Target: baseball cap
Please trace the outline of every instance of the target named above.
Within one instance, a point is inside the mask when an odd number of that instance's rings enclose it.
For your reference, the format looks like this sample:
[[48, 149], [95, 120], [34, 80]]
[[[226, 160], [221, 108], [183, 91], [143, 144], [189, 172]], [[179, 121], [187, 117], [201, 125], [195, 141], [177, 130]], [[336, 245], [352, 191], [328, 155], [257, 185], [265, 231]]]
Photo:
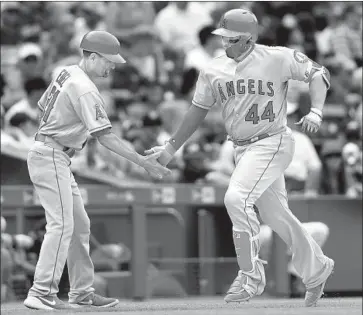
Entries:
[[18, 60], [23, 60], [30, 56], [35, 56], [40, 59], [41, 58], [43, 57], [43, 53], [39, 45], [32, 43], [25, 43], [19, 48], [18, 55]]
[[105, 58], [110, 61], [116, 63], [126, 63], [125, 59], [120, 55], [120, 48], [121, 50], [120, 44], [117, 38], [113, 35], [105, 31], [92, 31], [86, 34], [85, 34], [80, 44], [80, 49], [84, 50], [97, 53]]

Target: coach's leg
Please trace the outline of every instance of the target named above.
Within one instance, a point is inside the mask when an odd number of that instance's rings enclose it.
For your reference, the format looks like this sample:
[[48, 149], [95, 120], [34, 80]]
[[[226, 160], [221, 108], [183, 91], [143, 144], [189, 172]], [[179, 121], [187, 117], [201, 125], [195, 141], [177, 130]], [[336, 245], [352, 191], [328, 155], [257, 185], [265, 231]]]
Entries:
[[237, 146], [236, 153], [236, 168], [231, 178], [230, 183], [225, 196], [225, 204], [233, 226], [233, 236], [238, 263], [240, 270], [238, 275], [227, 294], [225, 301], [241, 301], [246, 300], [255, 295], [258, 295], [262, 293], [266, 284], [264, 268], [262, 262], [258, 257], [260, 248], [259, 235], [260, 229], [260, 225], [253, 207], [256, 201], [261, 195], [283, 172], [291, 160], [294, 148], [294, 143], [290, 133], [284, 133], [257, 142], [251, 145], [246, 149]]
[[297, 273], [302, 279], [308, 290], [315, 287], [325, 281], [328, 276], [331, 272], [333, 261], [324, 255], [321, 249], [299, 220], [292, 213], [288, 206], [287, 195], [285, 188], [284, 176], [280, 176], [263, 194], [256, 203], [263, 221], [271, 227], [286, 243], [292, 254], [292, 261]]
[[44, 209], [47, 223], [46, 230], [35, 272], [34, 281], [33, 285], [29, 291], [28, 296], [32, 297], [55, 296], [58, 292], [58, 286], [64, 267], [67, 257], [69, 246], [73, 232], [73, 203], [71, 185], [71, 178], [69, 172], [69, 158], [63, 153], [43, 145], [30, 150], [28, 157], [28, 166], [30, 177]]
[[80, 191], [72, 173], [70, 173], [71, 178], [74, 209], [74, 229], [72, 238], [69, 249], [67, 264], [69, 273], [70, 285], [69, 300], [74, 301], [78, 298], [82, 299], [85, 296], [94, 291], [92, 286], [94, 281], [94, 267], [90, 255], [90, 220], [84, 206]]

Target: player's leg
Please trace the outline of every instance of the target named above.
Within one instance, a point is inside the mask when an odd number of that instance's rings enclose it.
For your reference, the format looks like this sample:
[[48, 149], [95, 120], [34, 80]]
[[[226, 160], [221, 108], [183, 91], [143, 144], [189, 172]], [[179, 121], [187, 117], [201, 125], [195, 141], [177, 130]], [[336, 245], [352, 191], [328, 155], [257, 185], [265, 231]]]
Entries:
[[308, 291], [311, 292], [318, 288], [320, 292], [314, 292], [314, 297], [318, 296], [315, 301], [321, 296], [323, 287], [319, 288], [324, 283], [331, 273], [334, 265], [334, 263], [331, 259], [324, 255], [321, 249], [301, 223], [292, 213], [288, 206], [287, 195], [285, 188], [284, 176], [280, 176], [263, 194], [256, 203], [262, 220], [267, 224], [283, 239], [287, 246], [291, 250], [292, 256], [292, 261], [297, 273], [302, 279]]
[[29, 153], [28, 158], [28, 166], [30, 177], [44, 209], [47, 223], [46, 230], [35, 272], [33, 285], [29, 291], [28, 296], [24, 303], [27, 307], [39, 309], [46, 309], [63, 308], [56, 296], [58, 292], [58, 285], [64, 268], [73, 231], [73, 204], [70, 173], [69, 166], [69, 159], [63, 153], [43, 145], [34, 147]]
[[[308, 233], [315, 241], [319, 246], [321, 248], [323, 247], [329, 235], [329, 227], [325, 224], [322, 222], [303, 222], [305, 223], [301, 223]], [[297, 276], [299, 276], [292, 262], [290, 261], [288, 266], [288, 270], [290, 274]], [[291, 255], [291, 251], [289, 249], [288, 254]]]
[[322, 248], [326, 242], [327, 239], [329, 235], [329, 228], [325, 223], [321, 222], [305, 222], [307, 223], [303, 223], [303, 226], [306, 230], [312, 237], [318, 245]]
[[225, 196], [225, 204], [233, 226], [233, 237], [236, 251], [237, 259], [240, 270], [238, 275], [227, 294], [225, 301], [242, 301], [247, 300], [251, 297], [262, 293], [266, 284], [264, 268], [262, 262], [258, 257], [260, 248], [259, 236], [260, 230], [260, 225], [253, 207], [255, 202], [270, 185], [279, 177], [290, 162], [294, 151], [294, 142], [290, 133], [284, 133], [257, 142], [251, 145], [246, 149], [242, 147], [236, 147], [236, 168], [231, 178], [230, 183]]
[[262, 224], [260, 227], [259, 239], [260, 245], [260, 251], [259, 255], [261, 259], [268, 261], [271, 254], [272, 245], [273, 239], [273, 232], [271, 228], [265, 224]]
[[84, 206], [84, 203], [79, 189], [72, 173], [71, 177], [74, 211], [74, 229], [69, 249], [67, 263], [69, 274], [70, 283], [69, 302], [72, 306], [88, 306], [90, 305], [102, 307], [110, 307], [117, 304], [118, 300], [111, 298], [102, 297], [93, 293], [94, 291], [93, 285], [94, 281], [94, 266], [90, 256], [90, 220]]

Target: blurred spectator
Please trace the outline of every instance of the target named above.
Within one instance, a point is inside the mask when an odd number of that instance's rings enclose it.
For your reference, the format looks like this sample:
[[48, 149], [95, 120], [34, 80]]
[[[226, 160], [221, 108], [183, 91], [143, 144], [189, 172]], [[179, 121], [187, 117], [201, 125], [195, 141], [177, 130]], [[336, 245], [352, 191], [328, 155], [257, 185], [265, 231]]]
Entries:
[[57, 67], [69, 65], [78, 63], [81, 58], [80, 57], [79, 49], [75, 48], [71, 45], [73, 37], [75, 36], [75, 23], [74, 18], [68, 11], [62, 14], [54, 15], [54, 19], [52, 27], [43, 40], [46, 68], [47, 66], [45, 75], [47, 79], [51, 78], [52, 73]]
[[154, 7], [152, 2], [146, 1], [135, 2], [123, 1], [116, 1], [112, 2], [109, 2], [107, 6], [105, 23], [108, 31], [115, 35], [122, 43], [125, 37], [129, 36], [130, 32], [132, 32], [134, 28], [146, 25], [147, 26], [153, 25], [155, 16], [155, 12]]
[[344, 170], [346, 189], [345, 193], [348, 197], [355, 198], [362, 198], [363, 195], [362, 192], [362, 148], [356, 144], [352, 143], [347, 143], [344, 147], [342, 151], [342, 155], [344, 166]]
[[186, 54], [185, 63], [185, 69], [195, 68], [199, 71], [203, 69], [211, 60], [219, 54], [225, 53], [222, 47], [221, 41], [219, 37], [212, 34], [215, 29], [215, 26], [205, 26], [200, 30], [198, 34], [199, 40], [199, 45], [191, 50]]
[[164, 144], [165, 141], [169, 140], [174, 133], [177, 129], [180, 123], [180, 117], [183, 117], [189, 109], [190, 104], [183, 100], [173, 100], [169, 101], [165, 101], [159, 105], [158, 110], [160, 117], [162, 125], [162, 129], [163, 131], [160, 135], [158, 141], [159, 143]]
[[345, 102], [348, 108], [348, 114], [350, 119], [354, 120], [358, 123], [361, 135], [362, 133], [362, 83], [363, 85], [362, 78], [362, 66], [353, 72], [350, 93], [345, 96]]
[[183, 72], [181, 85], [180, 89], [180, 93], [185, 100], [190, 104], [191, 104], [194, 95], [196, 83], [198, 78], [199, 73], [197, 69], [195, 68], [191, 68]]
[[310, 197], [319, 195], [320, 187], [320, 180], [322, 172], [322, 163], [310, 138], [305, 134], [298, 130], [298, 126], [294, 124], [299, 121], [299, 115], [296, 107], [288, 106], [287, 126], [292, 130], [295, 141], [295, 152], [291, 163], [285, 171], [286, 189], [289, 193], [302, 193]]
[[317, 45], [315, 37], [316, 33], [316, 23], [314, 18], [311, 13], [306, 12], [302, 12], [297, 14], [297, 23], [303, 37], [304, 41], [303, 45], [305, 53], [310, 59], [314, 60], [318, 60], [318, 52]]
[[[33, 277], [35, 269], [35, 262], [29, 261], [27, 254], [27, 250], [32, 247], [34, 243], [32, 238], [28, 235], [20, 234], [13, 235], [6, 233], [6, 220], [1, 216], [1, 261], [2, 301], [8, 302], [14, 299], [14, 294], [24, 294], [24, 291], [30, 287], [29, 277]], [[17, 292], [17, 290], [19, 286], [20, 292]]]
[[362, 197], [362, 138], [360, 130], [360, 127], [356, 121], [352, 120], [347, 124], [346, 129], [346, 138], [347, 142], [344, 146], [342, 150], [342, 164], [343, 170], [342, 170], [344, 177], [343, 179], [344, 183], [344, 192], [347, 196], [357, 198]]
[[128, 42], [129, 47], [126, 55], [127, 61], [135, 67], [141, 77], [151, 83], [156, 82], [164, 83], [167, 81], [166, 72], [164, 66], [164, 57], [160, 42], [158, 40], [156, 34], [152, 27], [140, 26], [131, 31], [127, 37], [125, 37], [125, 41]]
[[342, 11], [338, 21], [338, 24], [334, 30], [334, 34], [331, 38], [331, 43], [333, 52], [340, 61], [344, 64], [344, 68], [353, 70], [354, 68], [362, 66], [362, 3], [352, 5], [348, 4]]
[[204, 9], [202, 4], [197, 2], [187, 2], [183, 1], [173, 2], [172, 1], [158, 13], [155, 19], [155, 25], [162, 40], [170, 49], [180, 51], [185, 53], [198, 46], [198, 33], [202, 27], [211, 24], [212, 20], [208, 12]]
[[4, 234], [6, 230], [6, 222], [5, 218], [1, 215], [1, 265], [0, 263], [1, 271], [1, 303], [3, 303], [10, 300], [10, 301], [14, 299], [14, 294], [12, 290], [11, 282], [11, 278], [13, 262], [10, 251], [7, 247], [7, 245], [4, 238]]
[[10, 135], [18, 142], [19, 146], [25, 148], [30, 149], [33, 144], [34, 140], [34, 136], [38, 128], [38, 120], [35, 120], [31, 117], [25, 112], [21, 112], [14, 114], [11, 118], [9, 123], [9, 127], [7, 131], [9, 135]]
[[4, 90], [6, 86], [6, 82], [3, 75], [1, 73], [1, 84], [0, 88], [1, 88], [0, 94], [1, 100], [1, 148], [4, 152], [7, 148], [9, 151], [13, 151], [13, 149], [18, 147], [18, 144], [16, 140], [10, 135], [8, 133], [5, 129], [5, 109], [2, 104], [2, 99], [4, 94]]
[[40, 110], [38, 107], [38, 102], [42, 95], [45, 91], [47, 87], [46, 82], [41, 78], [34, 78], [32, 79], [28, 79], [24, 84], [24, 89], [26, 92], [26, 97], [15, 104], [8, 110], [5, 116], [5, 125], [8, 126], [11, 120], [15, 114], [23, 113], [25, 114], [35, 121], [39, 121]]
[[20, 46], [18, 53], [17, 60], [18, 58], [17, 65], [22, 76], [23, 81], [33, 78], [38, 77], [42, 77], [44, 69], [43, 58], [43, 53], [40, 46], [36, 44], [32, 43], [25, 43]]
[[106, 10], [107, 8], [105, 2], [80, 2], [75, 5], [74, 9], [77, 13], [76, 15], [74, 34], [73, 38], [71, 42], [71, 46], [75, 49], [79, 49], [79, 46], [84, 35], [92, 30], [106, 30], [105, 17]]
[[12, 1], [6, 2], [2, 1], [1, 4], [1, 45], [16, 45], [20, 43], [22, 38], [21, 37], [22, 18], [21, 13], [21, 2], [16, 1]]

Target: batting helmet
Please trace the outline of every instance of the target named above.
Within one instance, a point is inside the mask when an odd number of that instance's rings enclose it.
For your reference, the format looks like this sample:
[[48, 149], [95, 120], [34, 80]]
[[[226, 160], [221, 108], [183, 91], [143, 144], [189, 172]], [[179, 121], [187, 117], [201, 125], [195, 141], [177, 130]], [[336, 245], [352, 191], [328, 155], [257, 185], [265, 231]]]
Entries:
[[255, 15], [251, 12], [247, 10], [243, 9], [232, 9], [234, 10], [227, 11], [222, 17], [220, 21], [219, 28], [212, 32], [213, 34], [218, 35], [225, 37], [238, 37], [236, 36], [252, 37], [252, 41], [256, 41], [258, 37], [258, 21]]
[[98, 53], [98, 54], [115, 63], [126, 63], [125, 59], [120, 55], [120, 48], [121, 50], [120, 44], [117, 38], [113, 35], [105, 31], [91, 31], [84, 36], [79, 47], [83, 50]]

